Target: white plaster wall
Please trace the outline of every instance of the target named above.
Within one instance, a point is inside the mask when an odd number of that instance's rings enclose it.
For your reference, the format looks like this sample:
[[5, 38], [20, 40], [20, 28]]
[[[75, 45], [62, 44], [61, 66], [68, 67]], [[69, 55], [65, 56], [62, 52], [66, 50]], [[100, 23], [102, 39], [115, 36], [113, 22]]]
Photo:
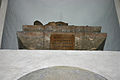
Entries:
[[0, 47], [1, 49], [1, 44], [3, 32], [4, 25], [6, 13], [7, 8], [8, 0], [1, 0], [0, 3], [1, 1], [0, 6]]
[[4, 31], [2, 44], [2, 48], [5, 49], [17, 49], [18, 47], [16, 33], [16, 31], [20, 31], [22, 27], [22, 25], [29, 24], [33, 24], [34, 20], [39, 20], [44, 24], [50, 21], [57, 21], [61, 20], [69, 23], [73, 25], [81, 25], [102, 26], [102, 32], [106, 32], [108, 35], [105, 47], [105, 50], [120, 50], [120, 29], [118, 20], [115, 8], [114, 1], [112, 0], [9, 0], [7, 14], [6, 18]]
[[70, 66], [77, 67], [91, 71], [101, 75], [109, 80], [120, 80], [120, 57], [120, 52], [115, 52], [101, 51], [51, 51], [35, 50], [37, 51], [31, 50], [33, 51], [27, 50], [20, 51], [18, 50], [1, 50], [0, 53], [0, 80], [16, 80], [24, 75], [36, 70], [48, 67], [55, 66]]

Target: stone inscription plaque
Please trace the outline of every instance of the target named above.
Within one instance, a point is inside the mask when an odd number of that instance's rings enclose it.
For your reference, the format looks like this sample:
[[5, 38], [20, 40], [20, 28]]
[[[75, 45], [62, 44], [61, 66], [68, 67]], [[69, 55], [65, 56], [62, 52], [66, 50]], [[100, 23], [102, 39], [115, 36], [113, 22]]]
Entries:
[[51, 34], [50, 41], [50, 48], [53, 50], [74, 50], [75, 48], [75, 35], [71, 33], [65, 33], [67, 34], [62, 33], [60, 34]]

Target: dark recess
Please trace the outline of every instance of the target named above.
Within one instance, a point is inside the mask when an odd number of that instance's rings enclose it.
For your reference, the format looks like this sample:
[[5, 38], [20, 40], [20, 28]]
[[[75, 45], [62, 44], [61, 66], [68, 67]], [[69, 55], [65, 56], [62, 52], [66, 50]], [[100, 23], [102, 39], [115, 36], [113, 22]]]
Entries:
[[2, 0], [0, 0], [0, 9], [1, 7]]

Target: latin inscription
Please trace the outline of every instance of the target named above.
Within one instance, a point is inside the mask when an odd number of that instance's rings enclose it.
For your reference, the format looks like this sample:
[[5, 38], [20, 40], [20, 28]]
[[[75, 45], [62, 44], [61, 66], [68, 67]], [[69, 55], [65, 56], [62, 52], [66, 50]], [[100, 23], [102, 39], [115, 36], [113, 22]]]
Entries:
[[74, 50], [75, 42], [75, 35], [70, 33], [65, 33], [67, 34], [52, 34], [50, 38], [50, 48], [54, 50]]

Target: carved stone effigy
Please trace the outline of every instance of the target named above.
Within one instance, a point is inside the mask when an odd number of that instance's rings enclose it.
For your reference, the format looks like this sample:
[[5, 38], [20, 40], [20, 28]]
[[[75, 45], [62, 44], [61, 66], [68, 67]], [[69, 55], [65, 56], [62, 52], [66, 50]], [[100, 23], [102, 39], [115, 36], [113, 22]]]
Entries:
[[21, 31], [17, 32], [18, 39], [19, 49], [30, 49], [37, 50], [35, 49], [44, 50], [103, 50], [105, 42], [107, 35], [106, 33], [101, 33], [101, 27], [99, 26], [80, 26], [68, 25], [68, 23], [60, 22], [49, 22], [48, 24], [44, 25], [41, 24], [41, 21], [39, 26], [38, 24], [39, 24], [37, 20], [37, 23], [33, 23], [38, 25], [23, 25], [23, 31]]

